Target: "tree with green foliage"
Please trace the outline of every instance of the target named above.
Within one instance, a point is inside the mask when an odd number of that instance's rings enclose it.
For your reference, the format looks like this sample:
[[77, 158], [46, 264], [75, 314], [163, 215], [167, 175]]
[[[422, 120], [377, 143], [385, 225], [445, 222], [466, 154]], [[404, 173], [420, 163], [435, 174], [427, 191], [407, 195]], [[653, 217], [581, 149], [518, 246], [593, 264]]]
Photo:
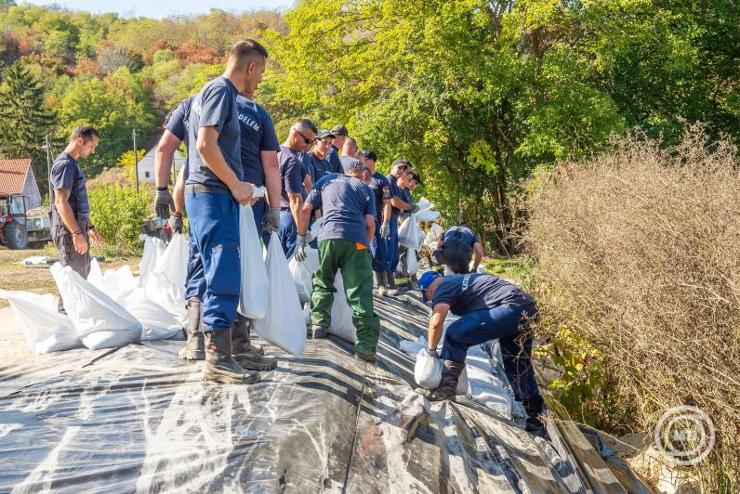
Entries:
[[5, 158], [31, 158], [35, 175], [42, 193], [46, 193], [47, 183], [45, 179], [47, 173], [46, 153], [44, 149], [45, 137], [55, 126], [54, 114], [47, 108], [44, 102], [43, 86], [37, 77], [21, 64], [16, 63], [2, 71], [2, 84], [0, 84], [0, 155]]

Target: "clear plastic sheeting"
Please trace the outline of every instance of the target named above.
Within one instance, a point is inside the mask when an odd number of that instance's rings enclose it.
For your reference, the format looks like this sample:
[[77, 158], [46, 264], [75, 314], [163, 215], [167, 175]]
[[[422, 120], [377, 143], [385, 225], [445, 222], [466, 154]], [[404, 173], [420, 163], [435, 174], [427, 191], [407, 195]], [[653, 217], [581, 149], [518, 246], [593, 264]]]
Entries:
[[413, 359], [397, 350], [400, 339], [412, 340], [422, 333], [428, 312], [418, 303], [375, 299], [383, 327], [376, 366], [352, 358], [350, 344], [334, 338], [307, 341], [302, 358], [296, 358], [268, 345], [268, 353], [278, 356], [278, 369], [262, 375], [262, 381], [253, 385], [221, 385], [201, 382], [201, 365], [178, 360], [181, 342], [159, 341], [108, 350], [73, 350], [41, 356], [12, 367], [0, 367], [0, 492], [108, 493], [229, 492], [349, 492], [356, 493], [437, 492], [626, 492], [602, 458], [575, 426], [560, 435], [560, 424], [548, 424], [556, 439], [552, 443], [526, 433], [519, 425], [468, 399], [431, 404], [413, 390]]

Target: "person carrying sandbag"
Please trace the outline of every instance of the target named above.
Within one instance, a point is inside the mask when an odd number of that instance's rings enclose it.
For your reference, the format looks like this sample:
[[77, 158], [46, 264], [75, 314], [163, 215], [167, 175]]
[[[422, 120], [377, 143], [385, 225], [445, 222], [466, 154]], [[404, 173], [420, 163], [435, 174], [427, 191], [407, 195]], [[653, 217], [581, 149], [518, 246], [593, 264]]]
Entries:
[[311, 327], [309, 336], [316, 338], [326, 337], [331, 321], [331, 310], [334, 299], [335, 279], [338, 269], [342, 273], [346, 298], [352, 310], [352, 320], [357, 332], [356, 357], [374, 363], [379, 335], [380, 323], [373, 306], [372, 259], [369, 248], [370, 242], [375, 233], [375, 198], [368, 185], [371, 175], [367, 166], [358, 162], [351, 165], [347, 170], [347, 175], [329, 174], [318, 181], [303, 206], [299, 219], [295, 258], [299, 262], [306, 260], [307, 231], [310, 217], [314, 209], [322, 209], [323, 219], [318, 239], [319, 267], [314, 276], [311, 300]]
[[461, 317], [446, 329], [442, 351], [443, 365], [441, 381], [437, 388], [425, 393], [430, 401], [441, 401], [455, 396], [459, 378], [464, 370], [468, 348], [495, 339], [499, 340], [503, 361], [503, 365], [516, 399], [522, 402], [529, 417], [524, 428], [532, 433], [543, 433], [544, 427], [539, 417], [543, 411], [543, 401], [536, 382], [531, 361], [532, 339], [529, 323], [538, 313], [534, 298], [519, 287], [493, 275], [474, 273], [444, 277], [437, 272], [427, 271], [419, 279], [418, 286], [424, 301], [433, 307], [428, 329], [428, 348], [424, 350], [430, 356], [438, 358], [436, 349], [443, 332], [443, 325], [449, 311]]

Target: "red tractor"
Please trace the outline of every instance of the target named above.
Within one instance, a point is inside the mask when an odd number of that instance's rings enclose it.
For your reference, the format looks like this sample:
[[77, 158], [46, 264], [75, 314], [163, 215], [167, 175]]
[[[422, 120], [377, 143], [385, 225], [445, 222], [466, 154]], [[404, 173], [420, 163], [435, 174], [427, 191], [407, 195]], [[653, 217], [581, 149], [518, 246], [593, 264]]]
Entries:
[[5, 245], [14, 250], [27, 248], [28, 242], [28, 234], [26, 228], [26, 212], [24, 199], [22, 195], [4, 193], [0, 191], [0, 244]]

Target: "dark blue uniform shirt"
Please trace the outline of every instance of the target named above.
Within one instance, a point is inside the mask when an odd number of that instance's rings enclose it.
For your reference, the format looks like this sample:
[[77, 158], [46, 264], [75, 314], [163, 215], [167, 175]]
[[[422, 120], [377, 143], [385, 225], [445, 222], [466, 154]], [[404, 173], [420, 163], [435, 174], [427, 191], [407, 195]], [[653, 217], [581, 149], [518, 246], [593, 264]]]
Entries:
[[279, 151], [280, 147], [271, 117], [266, 110], [255, 102], [239, 94], [237, 101], [238, 116], [241, 133], [241, 162], [244, 172], [243, 180], [258, 186], [263, 186], [265, 177], [260, 156], [260, 151]]
[[[193, 96], [181, 101], [165, 118], [164, 128], [169, 131], [185, 144], [186, 149], [188, 149], [188, 140], [187, 127], [191, 104]], [[184, 179], [187, 181], [189, 174], [188, 161], [186, 156], [184, 167]]]
[[378, 221], [382, 221], [384, 202], [389, 200], [391, 196], [390, 185], [386, 177], [380, 173], [376, 171], [372, 176], [369, 186], [375, 197], [375, 202], [376, 218]]
[[473, 311], [493, 308], [501, 305], [526, 306], [535, 302], [532, 296], [517, 286], [493, 275], [478, 273], [472, 273], [461, 275], [446, 276], [436, 290], [432, 299], [432, 306], [442, 303], [450, 305], [450, 309], [453, 314], [461, 316]]
[[344, 174], [344, 169], [340, 160], [339, 156], [339, 152], [337, 148], [332, 145], [332, 150], [329, 156], [329, 160], [330, 164], [328, 171], [328, 173]]
[[[402, 189], [398, 186], [397, 182], [397, 178], [391, 175], [389, 175], [386, 177], [390, 185], [390, 196], [391, 198], [395, 197], [403, 199], [401, 192]], [[397, 219], [402, 211], [402, 210], [392, 206], [391, 213], [391, 219]]]
[[463, 244], [467, 244], [471, 246], [475, 243], [480, 241], [478, 235], [469, 228], [464, 226], [453, 226], [444, 233], [443, 239], [443, 243], [448, 243], [449, 240], [458, 241]]
[[[54, 190], [65, 189], [70, 191], [68, 202], [78, 222], [88, 222], [90, 210], [85, 179], [78, 161], [73, 158], [65, 151], [60, 154], [52, 165], [51, 174], [52, 186]], [[52, 209], [56, 211], [56, 205], [52, 202]]]
[[278, 154], [282, 184], [281, 191], [281, 208], [289, 208], [290, 205], [287, 193], [299, 193], [305, 200], [306, 192], [303, 183], [307, 173], [301, 153], [295, 152], [288, 146], [281, 145]]
[[206, 166], [196, 148], [198, 131], [202, 127], [215, 127], [220, 134], [217, 141], [226, 162], [240, 180], [243, 178], [243, 168], [241, 164], [241, 146], [240, 129], [236, 101], [238, 92], [236, 88], [226, 77], [220, 76], [206, 84], [199, 94], [193, 97], [187, 126], [189, 175], [186, 183], [208, 185], [213, 187], [226, 189], [226, 185]]
[[374, 199], [369, 187], [357, 178], [338, 174], [327, 174], [316, 183], [307, 200], [315, 209], [321, 209], [323, 213], [323, 220], [318, 240], [343, 239], [359, 242], [369, 247], [366, 228], [365, 215], [375, 215], [375, 208]]

